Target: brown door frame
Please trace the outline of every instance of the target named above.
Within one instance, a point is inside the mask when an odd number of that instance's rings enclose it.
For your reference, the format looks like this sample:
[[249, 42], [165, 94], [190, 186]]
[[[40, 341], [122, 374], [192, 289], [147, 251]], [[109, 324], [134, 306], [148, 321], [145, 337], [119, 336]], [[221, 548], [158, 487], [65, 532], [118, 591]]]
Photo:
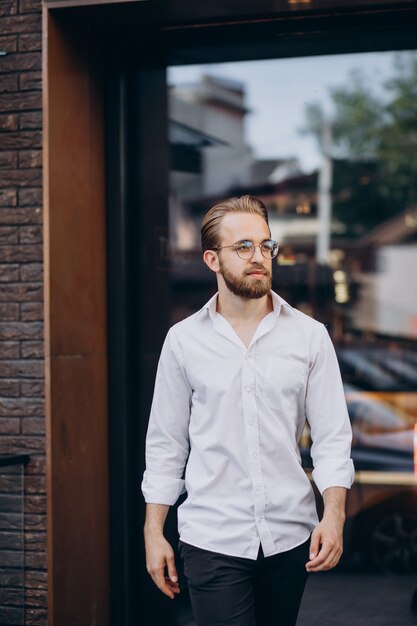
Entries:
[[92, 41], [77, 33], [67, 34], [45, 9], [43, 34], [44, 66], [44, 259], [47, 499], [48, 605], [50, 624], [109, 624], [108, 477], [107, 333], [105, 227], [105, 200], [103, 110], [99, 68], [95, 66], [91, 49]]
[[[97, 2], [49, 0], [44, 5], [43, 51], [44, 59], [44, 220], [45, 337], [48, 552], [48, 582], [49, 624], [60, 625], [110, 625], [109, 430], [108, 259], [107, 252], [105, 128], [104, 97], [105, 50], [112, 46], [134, 48], [139, 40], [142, 54], [165, 56], [166, 63], [218, 61], [406, 47], [416, 47], [417, 2], [413, 0], [392, 2], [324, 0], [298, 2], [270, 0], [201, 3], [183, 0], [160, 2]], [[152, 162], [138, 172], [138, 199], [141, 211], [150, 210], [150, 194], [145, 189]], [[160, 328], [148, 345], [142, 335], [144, 367], [160, 338]], [[144, 315], [152, 321], [152, 300]], [[145, 416], [141, 414], [140, 433], [144, 434]]]

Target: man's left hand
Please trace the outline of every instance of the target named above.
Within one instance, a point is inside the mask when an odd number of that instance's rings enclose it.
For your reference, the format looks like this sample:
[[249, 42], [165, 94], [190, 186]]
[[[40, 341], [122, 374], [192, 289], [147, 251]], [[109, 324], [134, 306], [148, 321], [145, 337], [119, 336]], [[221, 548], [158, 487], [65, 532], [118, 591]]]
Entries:
[[339, 486], [330, 486], [323, 491], [324, 511], [323, 517], [312, 533], [310, 545], [310, 559], [306, 564], [306, 571], [313, 572], [329, 570], [336, 566], [339, 561], [343, 551], [343, 528], [345, 520], [345, 505], [347, 488]]
[[323, 517], [323, 518], [313, 531], [310, 544], [310, 559], [306, 564], [306, 570], [309, 572], [315, 572], [328, 570], [334, 568], [339, 561], [343, 551], [343, 533], [344, 517], [336, 513], [330, 512]]

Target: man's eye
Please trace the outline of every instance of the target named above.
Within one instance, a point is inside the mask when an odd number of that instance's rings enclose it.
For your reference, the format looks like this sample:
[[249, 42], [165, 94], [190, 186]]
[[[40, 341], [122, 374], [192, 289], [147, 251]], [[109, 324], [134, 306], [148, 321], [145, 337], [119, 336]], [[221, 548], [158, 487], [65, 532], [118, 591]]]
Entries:
[[243, 241], [245, 242], [241, 242], [237, 245], [237, 249], [241, 251], [246, 250], [250, 250], [253, 246], [253, 245], [251, 241]]

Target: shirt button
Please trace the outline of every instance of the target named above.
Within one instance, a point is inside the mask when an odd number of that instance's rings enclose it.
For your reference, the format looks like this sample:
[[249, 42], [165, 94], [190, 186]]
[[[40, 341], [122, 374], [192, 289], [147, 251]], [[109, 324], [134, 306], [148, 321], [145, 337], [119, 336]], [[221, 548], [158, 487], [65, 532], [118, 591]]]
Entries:
[[256, 487], [256, 489], [258, 492], [261, 491], [262, 487], [260, 484], [257, 484]]
[[252, 453], [252, 458], [255, 459], [257, 458], [258, 454], [255, 452]]
[[255, 420], [254, 419], [250, 419], [249, 421], [249, 425], [253, 426], [255, 424]]

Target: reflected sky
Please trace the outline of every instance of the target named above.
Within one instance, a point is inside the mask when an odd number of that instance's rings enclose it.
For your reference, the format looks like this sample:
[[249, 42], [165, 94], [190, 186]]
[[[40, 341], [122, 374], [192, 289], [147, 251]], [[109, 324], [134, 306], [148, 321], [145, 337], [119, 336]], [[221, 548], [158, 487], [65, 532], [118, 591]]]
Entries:
[[395, 52], [389, 52], [364, 53], [259, 61], [205, 65], [197, 65], [168, 68], [168, 84], [180, 84], [194, 82], [203, 74], [232, 78], [244, 82], [246, 86], [247, 105], [251, 110], [246, 119], [248, 143], [254, 148], [257, 156], [263, 158], [284, 158], [294, 156], [298, 158], [304, 171], [308, 172], [318, 167], [320, 158], [314, 139], [299, 132], [305, 124], [305, 105], [312, 102], [320, 102], [330, 111], [329, 88], [348, 84], [351, 70], [360, 68], [369, 78], [369, 86], [382, 94], [381, 85], [391, 73]]

